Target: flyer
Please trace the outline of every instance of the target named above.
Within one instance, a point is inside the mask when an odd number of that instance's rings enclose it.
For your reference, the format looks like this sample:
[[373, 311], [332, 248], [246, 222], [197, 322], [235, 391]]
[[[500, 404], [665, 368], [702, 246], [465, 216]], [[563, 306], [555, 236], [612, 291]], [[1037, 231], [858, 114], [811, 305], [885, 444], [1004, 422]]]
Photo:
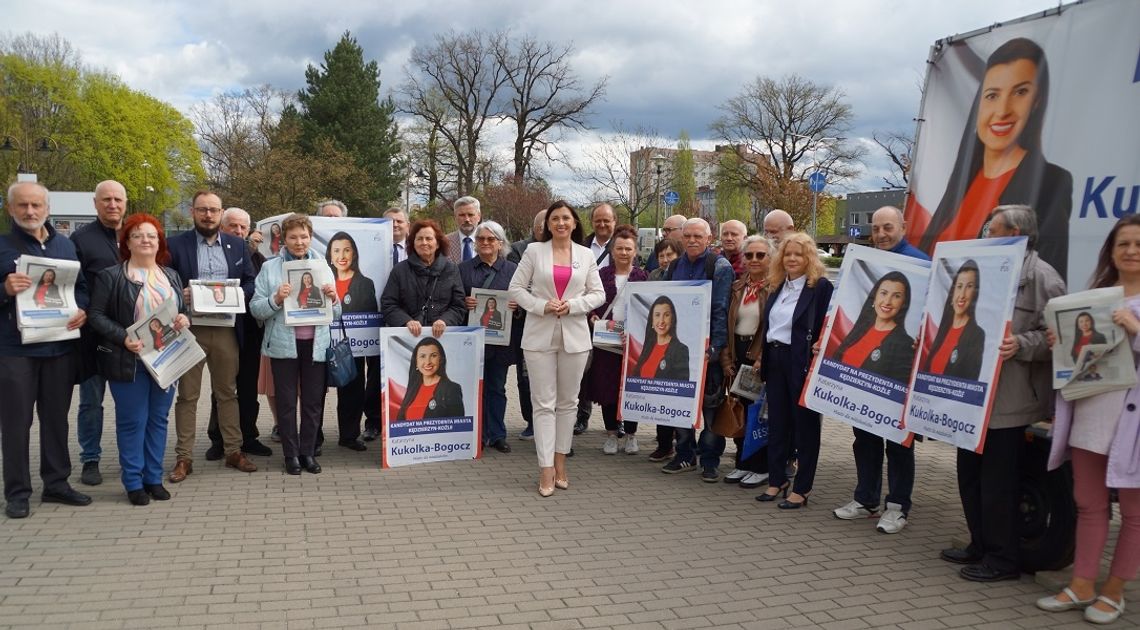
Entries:
[[80, 329], [67, 330], [67, 324], [79, 311], [75, 298], [75, 285], [80, 272], [80, 263], [76, 261], [22, 255], [16, 261], [16, 271], [32, 277], [32, 286], [16, 296], [17, 327], [21, 332], [22, 342], [26, 344], [80, 338]]
[[143, 348], [138, 357], [148, 372], [160, 386], [165, 389], [171, 385], [190, 369], [205, 359], [205, 354], [188, 326], [180, 330], [175, 330], [173, 323], [177, 313], [175, 300], [169, 300], [151, 316], [137, 322], [127, 329], [128, 338], [143, 342]]
[[487, 345], [510, 346], [511, 332], [514, 318], [512, 312], [506, 307], [509, 300], [508, 291], [477, 288], [472, 288], [471, 296], [476, 299], [476, 308], [468, 312], [468, 326], [484, 328], [484, 340]]

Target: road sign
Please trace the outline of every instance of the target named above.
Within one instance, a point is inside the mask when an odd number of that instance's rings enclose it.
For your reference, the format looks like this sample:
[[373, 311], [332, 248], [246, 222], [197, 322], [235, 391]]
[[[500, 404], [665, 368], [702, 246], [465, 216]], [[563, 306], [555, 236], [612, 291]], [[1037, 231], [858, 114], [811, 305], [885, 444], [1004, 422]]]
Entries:
[[861, 236], [861, 232], [860, 227], [856, 225], [849, 226], [849, 236], [857, 238]]
[[679, 194], [675, 191], [667, 191], [664, 195], [664, 200], [667, 206], [671, 207], [679, 203], [680, 198]]
[[819, 193], [823, 191], [826, 184], [826, 176], [821, 172], [815, 170], [808, 178], [809, 190], [814, 193]]

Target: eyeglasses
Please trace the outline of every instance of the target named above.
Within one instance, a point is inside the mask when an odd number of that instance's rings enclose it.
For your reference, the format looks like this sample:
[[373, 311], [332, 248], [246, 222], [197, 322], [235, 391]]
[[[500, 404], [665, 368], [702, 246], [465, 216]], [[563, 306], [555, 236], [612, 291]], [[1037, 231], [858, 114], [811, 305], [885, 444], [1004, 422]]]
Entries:
[[743, 255], [745, 259], [750, 260], [763, 260], [767, 256], [767, 252], [744, 252]]
[[134, 241], [151, 240], [158, 240], [159, 236], [157, 233], [145, 233], [135, 232], [129, 235], [129, 239]]
[[212, 215], [222, 213], [223, 209], [219, 207], [194, 207], [193, 210], [200, 213]]
[[662, 228], [662, 234], [667, 235], [674, 231], [678, 230], [680, 228], [671, 227], [669, 228]]
[[478, 236], [474, 238], [478, 242], [487, 243], [496, 242], [498, 241], [497, 237], [491, 236]]

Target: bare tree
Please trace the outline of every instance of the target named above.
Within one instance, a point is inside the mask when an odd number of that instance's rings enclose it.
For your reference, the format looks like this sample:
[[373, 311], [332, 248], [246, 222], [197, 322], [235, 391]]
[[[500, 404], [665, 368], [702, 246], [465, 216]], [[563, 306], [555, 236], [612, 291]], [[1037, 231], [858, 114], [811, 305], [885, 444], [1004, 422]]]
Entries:
[[531, 168], [536, 152], [551, 158], [552, 145], [561, 138], [561, 132], [566, 129], [585, 130], [589, 128], [586, 119], [590, 107], [604, 96], [607, 78], [603, 78], [584, 90], [578, 77], [573, 73], [569, 59], [573, 52], [573, 46], [569, 44], [562, 46], [549, 42], [541, 42], [529, 36], [525, 36], [517, 42], [508, 37], [501, 38], [494, 51], [497, 62], [504, 70], [511, 91], [504, 95], [503, 116], [515, 126], [515, 138], [513, 148], [514, 178], [521, 179], [533, 176]]
[[505, 36], [502, 32], [488, 34], [477, 31], [460, 34], [453, 32], [437, 34], [430, 46], [417, 46], [413, 49], [406, 69], [407, 79], [402, 89], [404, 100], [401, 109], [420, 118], [433, 127], [454, 153], [458, 188], [464, 195], [473, 192], [477, 181], [480, 143], [486, 122], [498, 115], [498, 94], [508, 80], [505, 69], [496, 60], [494, 51], [503, 44]]
[[768, 160], [776, 177], [785, 180], [803, 180], [810, 170], [817, 167], [826, 173], [829, 181], [839, 182], [858, 175], [865, 150], [860, 146], [843, 138], [852, 128], [854, 113], [839, 88], [817, 84], [795, 74], [777, 80], [760, 76], [719, 107], [724, 114], [711, 125], [712, 131], [728, 143], [746, 149], [749, 154]]
[[906, 188], [909, 181], [909, 175], [914, 147], [914, 140], [912, 135], [896, 131], [890, 131], [884, 132], [874, 131], [872, 135], [873, 140], [887, 155], [892, 165], [890, 174], [882, 178], [885, 184], [893, 188]]
[[[639, 126], [629, 130], [620, 122], [613, 122], [614, 133], [603, 135], [585, 151], [583, 158], [574, 169], [576, 179], [593, 190], [593, 201], [607, 201], [616, 207], [625, 207], [628, 211], [630, 224], [638, 225], [638, 217], [659, 203], [657, 193], [665, 188], [670, 178], [667, 161], [662, 163], [663, 172], [658, 176], [653, 159], [653, 149], [670, 147], [671, 141], [665, 139], [655, 129]], [[634, 153], [641, 159], [635, 159]]]

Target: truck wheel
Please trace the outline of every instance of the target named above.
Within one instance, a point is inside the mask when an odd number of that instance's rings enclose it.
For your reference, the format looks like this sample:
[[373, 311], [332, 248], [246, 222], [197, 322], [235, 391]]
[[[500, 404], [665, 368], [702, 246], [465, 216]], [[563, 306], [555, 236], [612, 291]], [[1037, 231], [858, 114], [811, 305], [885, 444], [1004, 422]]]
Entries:
[[1021, 466], [1021, 494], [1019, 506], [1020, 550], [1021, 571], [1028, 573], [1045, 570], [1060, 570], [1071, 564], [1074, 556], [1076, 510], [1073, 495], [1071, 465], [1067, 463], [1053, 471], [1046, 471], [1049, 445], [1047, 440], [1036, 439], [1027, 442]]

